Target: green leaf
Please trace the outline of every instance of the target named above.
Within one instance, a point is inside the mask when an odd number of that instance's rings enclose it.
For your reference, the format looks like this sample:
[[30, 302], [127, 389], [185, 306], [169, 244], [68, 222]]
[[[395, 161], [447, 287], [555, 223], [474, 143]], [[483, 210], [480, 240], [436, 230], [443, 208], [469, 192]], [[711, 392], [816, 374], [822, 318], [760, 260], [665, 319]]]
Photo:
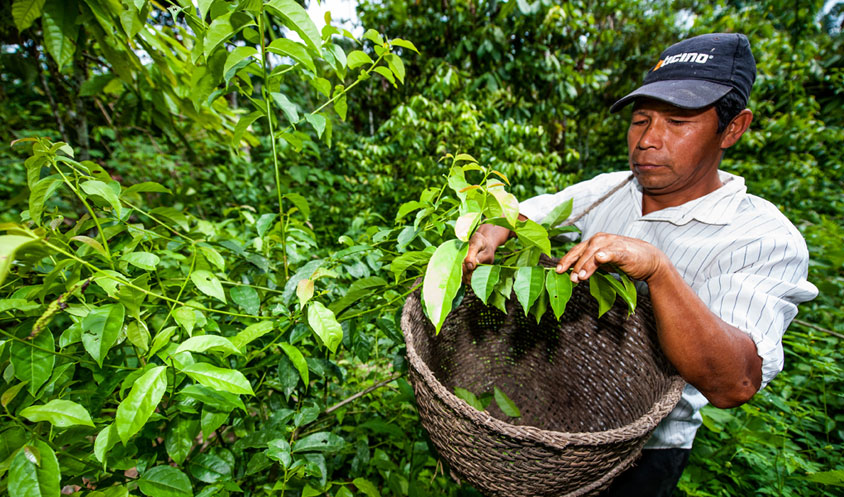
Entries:
[[[327, 98], [331, 97], [331, 85], [330, 81], [321, 77], [317, 77], [319, 78], [311, 79], [309, 82], [313, 87]], [[341, 84], [337, 86], [342, 86]]]
[[381, 75], [391, 83], [394, 87], [397, 86], [394, 74], [391, 70], [386, 67], [382, 66], [378, 66], [374, 68], [375, 72]]
[[267, 50], [273, 53], [290, 57], [304, 66], [312, 72], [316, 73], [316, 67], [312, 58], [308, 52], [306, 46], [291, 40], [284, 38], [277, 38], [267, 46]]
[[221, 271], [225, 269], [225, 260], [221, 254], [216, 250], [212, 247], [200, 245], [198, 248], [208, 262], [212, 263], [217, 269]]
[[193, 492], [189, 477], [177, 468], [167, 465], [157, 466], [143, 473], [138, 481], [138, 485], [141, 491], [146, 495], [150, 497], [193, 497]]
[[20, 33], [31, 26], [33, 22], [41, 16], [45, 0], [15, 0], [12, 6], [12, 15], [15, 25]]
[[283, 341], [280, 345], [287, 356], [298, 371], [306, 388], [309, 384], [309, 372], [306, 360], [302, 353], [294, 346]]
[[127, 327], [126, 332], [127, 338], [130, 342], [144, 353], [149, 350], [149, 344], [151, 337], [148, 329], [146, 323], [134, 319]]
[[[61, 474], [58, 461], [52, 448], [44, 442], [39, 440], [19, 450], [12, 460], [7, 480], [7, 489], [10, 497], [59, 497], [61, 493]], [[37, 452], [40, 456], [40, 460], [31, 461], [28, 455]]]
[[215, 453], [206, 452], [193, 457], [190, 462], [188, 468], [192, 476], [198, 480], [207, 483], [214, 483], [220, 481], [231, 480], [232, 472], [232, 465], [227, 461]]
[[520, 241], [527, 246], [534, 246], [538, 248], [544, 253], [550, 257], [551, 253], [551, 247], [547, 232], [545, 228], [531, 220], [517, 222], [515, 232]]
[[241, 399], [237, 395], [226, 392], [221, 392], [202, 385], [192, 384], [184, 387], [177, 394], [186, 396], [201, 402], [211, 408], [221, 411], [229, 412], [236, 408], [246, 411], [245, 405]]
[[357, 490], [363, 493], [368, 497], [381, 497], [381, 495], [377, 488], [373, 483], [366, 479], [361, 477], [353, 479], [353, 484]]
[[423, 251], [409, 251], [393, 259], [389, 267], [390, 271], [393, 272], [397, 281], [406, 270], [412, 266], [427, 264], [431, 257], [433, 252]]
[[370, 66], [373, 62], [371, 58], [365, 52], [358, 50], [354, 50], [347, 55], [347, 64], [350, 69], [354, 69], [363, 65], [370, 64]]
[[455, 387], [454, 392], [457, 397], [463, 400], [472, 407], [479, 411], [484, 411], [484, 406], [472, 392], [465, 389], [459, 387]]
[[367, 39], [378, 45], [384, 45], [384, 41], [382, 37], [376, 30], [372, 29], [368, 29], [363, 36], [364, 39]]
[[110, 260], [109, 256], [100, 242], [87, 236], [82, 235], [78, 235], [70, 238], [70, 240], [74, 241], [78, 241], [84, 244], [89, 246], [102, 256], [106, 260]]
[[174, 326], [170, 326], [158, 332], [154, 338], [149, 350], [146, 355], [150, 357], [169, 344], [178, 327]]
[[168, 455], [179, 465], [183, 464], [193, 447], [195, 439], [199, 432], [200, 427], [196, 419], [187, 419], [178, 415], [173, 422], [169, 424], [165, 438], [165, 448]]
[[266, 453], [267, 457], [282, 463], [282, 467], [287, 468], [291, 465], [292, 459], [290, 452], [291, 449], [289, 443], [284, 438], [280, 438], [270, 441], [267, 445]]
[[248, 344], [273, 330], [274, 326], [273, 321], [265, 320], [252, 324], [248, 326], [231, 339], [232, 344], [237, 348], [241, 350]]
[[206, 31], [203, 46], [203, 52], [207, 59], [218, 46], [245, 27], [251, 25], [256, 25], [249, 14], [241, 12], [229, 12], [214, 19]]
[[202, 293], [215, 298], [226, 304], [225, 294], [219, 279], [210, 272], [206, 270], [197, 270], [192, 273], [190, 277], [191, 280]]
[[310, 279], [306, 279], [300, 281], [297, 285], [297, 290], [296, 292], [299, 303], [300, 310], [304, 307], [307, 302], [313, 297], [314, 293], [314, 281]]
[[335, 111], [343, 122], [346, 119], [348, 107], [347, 102], [347, 98], [345, 94], [345, 87], [341, 84], [337, 84], [334, 89], [334, 94], [336, 98], [333, 105]]
[[322, 135], [325, 130], [326, 126], [326, 119], [323, 115], [319, 114], [312, 114], [308, 113], [310, 114], [305, 114], [305, 118], [313, 127], [316, 131], [319, 139], [321, 139]]
[[343, 337], [343, 332], [341, 326], [337, 321], [334, 312], [328, 309], [321, 302], [316, 301], [309, 303], [308, 310], [308, 323], [320, 339], [323, 344], [334, 354]]
[[611, 284], [604, 278], [593, 274], [589, 279], [590, 294], [598, 301], [599, 307], [598, 317], [600, 317], [608, 311], [613, 305], [616, 298], [616, 291], [612, 284]]
[[242, 355], [242, 353], [228, 338], [216, 335], [202, 335], [189, 338], [180, 344], [175, 353], [176, 354], [183, 352], [194, 352], [203, 353], [209, 351], [221, 352], [225, 355], [231, 354]]
[[307, 221], [310, 216], [310, 207], [308, 202], [306, 198], [300, 194], [296, 193], [288, 193], [284, 195], [283, 194], [283, 198], [291, 201], [294, 205], [302, 214]]
[[94, 454], [97, 460], [105, 464], [107, 454], [119, 441], [116, 430], [115, 425], [111, 423], [101, 430], [98, 434], [94, 443]]
[[[626, 275], [622, 273], [618, 276], [623, 279], [620, 281], [611, 274], [600, 272], [596, 272], [595, 275], [605, 280], [615, 291], [617, 296], [621, 296], [622, 298], [628, 306], [628, 315], [632, 314], [635, 310], [637, 299], [637, 293], [634, 285]], [[613, 303], [615, 299], [613, 296]]]
[[221, 368], [204, 363], [195, 363], [184, 367], [180, 370], [202, 385], [224, 392], [236, 394], [245, 394], [254, 395], [251, 385], [244, 375], [238, 371], [230, 369]]
[[76, 49], [75, 43], [77, 38], [78, 30], [76, 20], [79, 15], [78, 3], [61, 0], [51, 0], [44, 5], [42, 23], [44, 42], [47, 51], [56, 62], [60, 70], [71, 61]]
[[166, 365], [152, 368], [135, 381], [127, 397], [118, 405], [114, 422], [118, 436], [125, 445], [129, 439], [141, 430], [161, 400], [166, 390], [167, 384]]
[[545, 271], [539, 267], [520, 267], [516, 272], [513, 288], [517, 298], [522, 306], [526, 316], [536, 300], [544, 290], [545, 278]]
[[339, 315], [350, 306], [359, 300], [376, 292], [374, 289], [386, 285], [387, 281], [379, 277], [373, 276], [354, 281], [349, 287], [345, 295], [340, 299], [332, 303], [328, 308], [337, 315]]
[[52, 175], [38, 180], [31, 189], [29, 200], [29, 205], [30, 217], [36, 224], [40, 224], [41, 217], [43, 212], [45, 203], [55, 191], [62, 183], [61, 178], [56, 175]]
[[85, 349], [97, 363], [101, 367], [108, 352], [116, 341], [124, 323], [125, 309], [122, 304], [108, 304], [93, 309], [82, 319], [82, 341]]
[[844, 486], [844, 470], [838, 469], [840, 470], [825, 471], [823, 472], [809, 473], [803, 478], [804, 480], [829, 485], [840, 486]]
[[494, 188], [489, 191], [491, 198], [488, 199], [487, 210], [488, 217], [503, 217], [507, 220], [509, 227], [514, 228], [516, 227], [519, 215], [519, 205], [516, 197], [500, 188]]
[[233, 146], [239, 146], [243, 136], [246, 132], [251, 124], [258, 119], [264, 116], [264, 113], [260, 111], [256, 111], [246, 115], [241, 116], [233, 132], [231, 144]]
[[545, 286], [550, 300], [550, 304], [555, 315], [556, 319], [560, 319], [565, 310], [567, 302], [569, 301], [572, 293], [572, 282], [568, 273], [559, 274], [554, 270], [548, 270], [546, 274]]
[[5, 408], [12, 402], [17, 395], [27, 384], [27, 382], [20, 382], [4, 391], [2, 395], [0, 395], [0, 405]]
[[112, 184], [117, 185], [116, 189], [104, 182], [96, 180], [88, 180], [80, 185], [80, 188], [88, 195], [99, 197], [106, 201], [114, 210], [117, 216], [120, 217], [121, 213], [121, 206], [119, 198], [119, 183], [113, 182]]
[[481, 212], [469, 212], [459, 217], [455, 224], [455, 234], [458, 239], [464, 242], [468, 242], [473, 232], [481, 218]]
[[258, 51], [254, 47], [248, 46], [240, 46], [234, 48], [227, 56], [224, 66], [223, 75], [227, 74], [242, 61], [250, 57], [257, 55]]
[[396, 38], [389, 41], [391, 45], [406, 48], [412, 50], [418, 54], [420, 53], [413, 43], [407, 40]]
[[400, 82], [404, 83], [405, 72], [405, 68], [403, 63], [400, 57], [394, 54], [388, 54], [384, 56], [384, 59], [387, 63], [389, 68]]
[[4, 235], [0, 237], [0, 285], [4, 282], [13, 261], [18, 250], [30, 243], [38, 241], [38, 239], [27, 236], [13, 235]]
[[495, 286], [498, 282], [501, 270], [500, 266], [494, 265], [480, 265], [472, 272], [471, 285], [473, 290], [477, 297], [481, 299], [486, 306], [489, 298], [493, 291]]
[[121, 196], [134, 194], [135, 193], [149, 192], [158, 193], [164, 193], [171, 194], [172, 192], [161, 184], [154, 182], [144, 182], [135, 184], [127, 188], [121, 192]]
[[265, 7], [272, 13], [282, 18], [284, 24], [289, 28], [295, 31], [306, 43], [311, 50], [318, 53], [322, 42], [319, 31], [305, 10], [294, 0], [271, 0], [265, 3]]
[[20, 411], [20, 415], [26, 418], [32, 422], [37, 422], [46, 421], [59, 428], [64, 428], [75, 425], [81, 425], [95, 427], [88, 411], [82, 406], [72, 401], [55, 399], [43, 405], [37, 405], [28, 407]]
[[292, 445], [292, 453], [307, 452], [323, 452], [338, 453], [346, 443], [343, 438], [331, 432], [318, 432], [304, 437], [298, 440]]
[[172, 207], [158, 207], [151, 210], [150, 214], [157, 217], [162, 216], [173, 221], [185, 230], [189, 230], [189, 225], [188, 218], [180, 211]]
[[28, 382], [28, 392], [34, 397], [43, 384], [50, 378], [55, 362], [55, 345], [53, 336], [49, 329], [44, 329], [30, 343], [12, 342], [10, 348], [10, 359], [14, 369], [14, 374], [20, 381]]
[[236, 286], [229, 289], [232, 300], [241, 309], [248, 314], [255, 315], [260, 311], [260, 298], [257, 292], [254, 288], [247, 286]]
[[494, 389], [494, 398], [496, 403], [504, 414], [510, 417], [520, 417], [521, 415], [519, 408], [515, 404], [499, 387], [495, 386]]
[[192, 336], [193, 330], [196, 324], [196, 315], [193, 309], [185, 306], [181, 306], [173, 309], [171, 313], [174, 319], [186, 332], [190, 336]]
[[468, 245], [457, 240], [449, 240], [440, 245], [433, 254], [427, 266], [423, 283], [422, 295], [428, 315], [435, 327], [438, 334], [448, 314], [451, 310], [452, 303], [461, 285], [462, 271], [462, 263], [468, 249]]
[[298, 107], [294, 103], [290, 101], [286, 95], [277, 92], [273, 92], [269, 94], [272, 97], [276, 104], [283, 112], [290, 123], [295, 125], [299, 120]]
[[570, 199], [557, 205], [552, 210], [543, 220], [542, 225], [547, 228], [551, 228], [556, 227], [566, 220], [570, 215], [572, 211], [573, 199]]
[[121, 260], [125, 261], [134, 266], [147, 271], [153, 271], [160, 261], [160, 258], [155, 254], [147, 252], [131, 252], [122, 256]]

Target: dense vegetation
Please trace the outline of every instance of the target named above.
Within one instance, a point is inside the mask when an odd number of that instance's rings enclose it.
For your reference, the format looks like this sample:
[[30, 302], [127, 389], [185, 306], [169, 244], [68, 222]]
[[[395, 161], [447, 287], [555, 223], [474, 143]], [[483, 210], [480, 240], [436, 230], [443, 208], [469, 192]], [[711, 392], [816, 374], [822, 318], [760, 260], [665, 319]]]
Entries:
[[810, 279], [822, 293], [802, 311], [785, 336], [786, 370], [748, 404], [730, 411], [707, 408], [688, 469], [679, 484], [680, 495], [838, 495], [844, 482], [844, 352], [844, 247], [844, 149], [844, 41], [841, 3], [819, 1], [571, 1], [364, 1], [357, 7], [365, 32], [358, 38], [338, 27], [318, 29], [294, 0], [15, 0], [0, 7], [0, 154], [5, 180], [0, 183], [0, 493], [16, 496], [235, 495], [476, 495], [473, 489], [455, 484], [426, 441], [408, 382], [397, 313], [435, 247], [452, 236], [457, 211], [447, 209], [446, 154], [467, 153], [507, 177], [518, 200], [626, 165], [626, 114], [609, 115], [608, 104], [636, 86], [663, 47], [687, 35], [718, 31], [744, 31], [751, 41], [760, 73], [749, 105], [756, 115], [751, 130], [723, 161], [724, 169], [746, 176], [750, 191], [774, 202], [802, 231], [811, 251]]

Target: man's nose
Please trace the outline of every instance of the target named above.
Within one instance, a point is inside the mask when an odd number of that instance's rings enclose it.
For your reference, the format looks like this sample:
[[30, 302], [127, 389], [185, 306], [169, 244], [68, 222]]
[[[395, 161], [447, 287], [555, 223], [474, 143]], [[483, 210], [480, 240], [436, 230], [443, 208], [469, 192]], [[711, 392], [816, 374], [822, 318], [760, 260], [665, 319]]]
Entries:
[[652, 119], [645, 128], [638, 140], [637, 147], [641, 149], [655, 148], [658, 149], [662, 147], [665, 127], [661, 120], [656, 119]]

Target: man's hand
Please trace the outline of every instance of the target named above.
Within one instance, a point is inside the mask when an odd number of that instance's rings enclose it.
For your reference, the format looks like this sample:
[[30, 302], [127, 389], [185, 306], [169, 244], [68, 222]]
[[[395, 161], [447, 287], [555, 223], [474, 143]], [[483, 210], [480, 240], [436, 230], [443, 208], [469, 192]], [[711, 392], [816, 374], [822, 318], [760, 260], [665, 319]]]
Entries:
[[488, 224], [479, 226], [480, 227], [470, 239], [467, 254], [463, 262], [463, 280], [466, 284], [471, 282], [472, 271], [480, 264], [489, 264], [493, 263], [496, 249], [505, 243], [511, 234], [511, 230], [499, 226]]
[[600, 266], [609, 265], [616, 267], [631, 277], [638, 280], [647, 281], [664, 270], [670, 262], [665, 254], [654, 246], [641, 240], [622, 236], [603, 233], [599, 233], [573, 247], [558, 263], [556, 271], [562, 273], [572, 268], [571, 280], [575, 282], [584, 281], [590, 277]]

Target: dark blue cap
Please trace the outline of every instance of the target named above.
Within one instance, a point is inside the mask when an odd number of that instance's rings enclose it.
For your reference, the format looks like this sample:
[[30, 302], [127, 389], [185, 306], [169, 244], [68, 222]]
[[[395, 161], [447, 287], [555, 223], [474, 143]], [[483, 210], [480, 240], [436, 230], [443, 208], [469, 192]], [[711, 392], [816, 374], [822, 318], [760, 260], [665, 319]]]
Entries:
[[713, 104], [734, 88], [748, 102], [751, 89], [756, 77], [756, 66], [747, 37], [743, 34], [729, 33], [717, 33], [703, 35], [684, 40], [663, 51], [657, 64], [648, 72], [641, 86], [612, 105], [610, 111], [615, 112], [634, 100], [641, 97], [657, 99], [684, 109], [699, 109]]

